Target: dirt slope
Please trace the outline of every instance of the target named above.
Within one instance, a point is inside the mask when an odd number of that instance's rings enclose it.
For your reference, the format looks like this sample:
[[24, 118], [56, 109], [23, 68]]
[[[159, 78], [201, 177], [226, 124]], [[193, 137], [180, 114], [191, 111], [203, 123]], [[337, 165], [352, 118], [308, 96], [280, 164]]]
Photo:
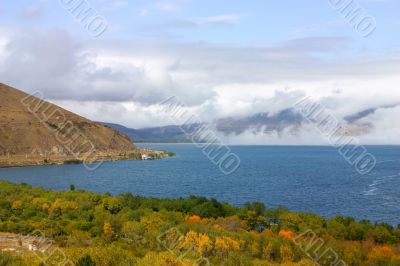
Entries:
[[34, 97], [14, 88], [0, 83], [0, 156], [6, 156], [23, 155], [27, 157], [35, 154], [39, 155], [48, 154], [60, 156], [76, 156], [86, 153], [123, 153], [128, 151], [135, 150], [135, 147], [129, 138], [113, 129], [91, 121], [41, 99], [39, 92]]

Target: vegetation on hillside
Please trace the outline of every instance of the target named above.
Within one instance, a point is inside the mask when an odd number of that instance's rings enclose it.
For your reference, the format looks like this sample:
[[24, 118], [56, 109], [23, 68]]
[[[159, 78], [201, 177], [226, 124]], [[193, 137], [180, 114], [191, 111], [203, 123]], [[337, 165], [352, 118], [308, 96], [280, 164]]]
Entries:
[[37, 235], [55, 240], [53, 246], [48, 248], [46, 252], [26, 252], [22, 254], [4, 252], [0, 253], [0, 265], [61, 265], [60, 260], [70, 261], [76, 265], [163, 265], [167, 266], [190, 265], [315, 265], [312, 258], [322, 265], [400, 265], [400, 229], [386, 224], [373, 224], [367, 221], [356, 221], [351, 218], [340, 216], [328, 219], [312, 214], [291, 212], [284, 208], [268, 209], [262, 203], [254, 202], [239, 208], [215, 200], [192, 196], [187, 198], [173, 199], [146, 198], [129, 194], [114, 196], [107, 194], [103, 195], [77, 190], [71, 185], [71, 191], [57, 192], [4, 182], [0, 182], [0, 231], [22, 235]]

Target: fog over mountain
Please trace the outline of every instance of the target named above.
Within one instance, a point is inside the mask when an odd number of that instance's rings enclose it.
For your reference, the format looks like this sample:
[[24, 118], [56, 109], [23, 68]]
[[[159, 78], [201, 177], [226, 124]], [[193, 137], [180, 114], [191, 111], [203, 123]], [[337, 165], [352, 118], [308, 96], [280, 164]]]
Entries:
[[[103, 123], [131, 137], [133, 141], [146, 142], [192, 142], [191, 136], [203, 127], [211, 129], [223, 140], [231, 144], [284, 144], [287, 139], [297, 142], [292, 144], [326, 144], [328, 142], [322, 138], [322, 134], [318, 134], [317, 127], [293, 108], [283, 110], [275, 114], [259, 113], [247, 117], [239, 118], [230, 117], [217, 119], [209, 123], [201, 123], [177, 125], [171, 125], [138, 129], [132, 129], [121, 125], [110, 123]], [[379, 123], [374, 122], [374, 114], [380, 110], [395, 109], [398, 105], [384, 106], [363, 110], [353, 114], [348, 115], [339, 120], [340, 125], [344, 127], [344, 132], [338, 132], [361, 140], [370, 138], [375, 132], [379, 132]], [[304, 139], [304, 134], [309, 134], [312, 138]], [[247, 138], [255, 138], [256, 142], [249, 141]], [[376, 144], [371, 141], [370, 144]]]

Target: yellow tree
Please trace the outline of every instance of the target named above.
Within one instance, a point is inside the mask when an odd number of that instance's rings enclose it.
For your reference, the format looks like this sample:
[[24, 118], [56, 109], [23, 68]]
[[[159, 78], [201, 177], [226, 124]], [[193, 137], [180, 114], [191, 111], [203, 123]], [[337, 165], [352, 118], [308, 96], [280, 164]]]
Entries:
[[12, 204], [12, 209], [15, 210], [21, 210], [22, 208], [22, 201], [20, 200], [15, 200]]
[[183, 240], [184, 241], [181, 247], [187, 250], [193, 250], [196, 248], [197, 244], [198, 233], [194, 231], [190, 230], [185, 236]]
[[282, 262], [286, 263], [288, 262], [292, 262], [293, 260], [293, 253], [292, 248], [288, 245], [282, 245], [280, 248], [280, 255]]
[[218, 256], [221, 259], [227, 256], [229, 252], [234, 251], [239, 251], [240, 249], [240, 242], [237, 241], [228, 237], [223, 236], [221, 237], [217, 237], [215, 243], [215, 249]]
[[205, 234], [199, 234], [197, 241], [197, 252], [198, 252], [204, 256], [206, 256], [210, 255], [211, 252], [213, 247], [212, 243], [209, 237]]
[[105, 237], [108, 241], [112, 241], [114, 234], [113, 228], [112, 227], [110, 223], [105, 223], [103, 227], [103, 233]]
[[268, 243], [268, 244], [264, 246], [263, 251], [263, 258], [267, 260], [268, 261], [272, 260], [271, 259], [271, 255], [273, 250], [273, 246], [271, 242]]

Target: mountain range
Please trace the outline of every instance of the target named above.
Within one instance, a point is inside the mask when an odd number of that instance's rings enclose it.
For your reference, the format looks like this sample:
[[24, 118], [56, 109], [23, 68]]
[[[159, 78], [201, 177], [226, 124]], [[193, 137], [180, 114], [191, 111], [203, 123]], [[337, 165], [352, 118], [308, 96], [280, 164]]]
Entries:
[[[273, 114], [267, 113], [259, 113], [241, 118], [229, 117], [217, 119], [210, 123], [201, 123], [182, 125], [170, 125], [159, 127], [153, 127], [138, 129], [129, 128], [118, 124], [102, 122], [101, 123], [107, 126], [115, 129], [125, 134], [137, 142], [190, 142], [190, 134], [194, 132], [204, 125], [223, 135], [239, 135], [247, 131], [250, 131], [256, 134], [260, 133], [265, 134], [291, 134], [296, 135], [302, 128], [311, 123], [293, 108], [288, 108]], [[342, 134], [357, 136], [368, 134], [375, 126], [370, 122], [362, 120], [375, 113], [378, 109], [383, 108], [383, 109], [395, 107], [399, 105], [389, 105], [366, 109], [353, 114], [348, 115], [343, 118], [342, 123], [346, 130]]]

